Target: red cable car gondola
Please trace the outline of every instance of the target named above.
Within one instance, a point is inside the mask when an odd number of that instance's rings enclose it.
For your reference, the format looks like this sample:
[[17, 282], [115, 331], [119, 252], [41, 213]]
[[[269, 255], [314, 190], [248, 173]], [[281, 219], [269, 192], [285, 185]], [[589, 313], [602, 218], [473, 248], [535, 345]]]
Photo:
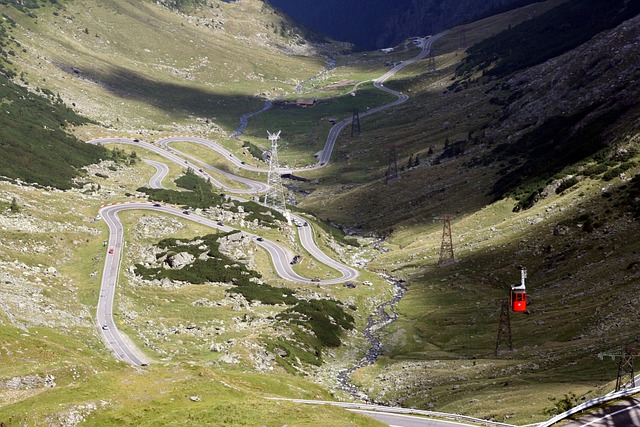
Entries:
[[512, 285], [511, 289], [510, 298], [510, 303], [511, 307], [514, 312], [525, 312], [527, 309], [527, 303], [525, 282], [526, 276], [526, 268], [521, 267], [521, 283], [518, 285]]

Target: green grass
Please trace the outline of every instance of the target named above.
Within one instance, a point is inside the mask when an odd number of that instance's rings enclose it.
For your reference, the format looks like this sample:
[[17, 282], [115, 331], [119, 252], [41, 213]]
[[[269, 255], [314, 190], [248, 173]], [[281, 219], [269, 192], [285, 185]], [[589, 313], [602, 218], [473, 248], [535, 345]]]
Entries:
[[391, 102], [396, 98], [374, 88], [372, 83], [366, 83], [360, 86], [356, 96], [352, 96], [334, 91], [324, 94], [319, 93], [305, 94], [305, 97], [318, 96], [318, 104], [312, 107], [280, 107], [276, 106], [255, 118], [251, 119], [243, 137], [264, 149], [268, 149], [268, 142], [266, 138], [266, 131], [281, 131], [282, 138], [279, 142], [279, 160], [281, 164], [291, 166], [303, 166], [315, 163], [314, 154], [321, 150], [324, 146], [326, 138], [332, 126], [328, 119], [335, 118], [339, 121], [345, 118], [352, 118], [354, 108], [362, 113], [371, 108]]
[[[315, 74], [323, 67], [321, 58], [286, 55], [273, 46], [283, 46], [289, 42], [288, 38], [267, 32], [268, 22], [281, 20], [279, 16], [264, 11], [262, 2], [252, 2], [239, 11], [233, 4], [221, 3], [214, 8], [198, 9], [199, 23], [189, 22], [183, 16], [147, 1], [132, 3], [116, 0], [107, 2], [64, 3], [63, 7], [48, 5], [37, 10], [37, 20], [11, 9], [4, 11], [20, 25], [32, 31], [33, 38], [25, 40], [13, 61], [24, 69], [24, 79], [44, 87], [90, 109], [94, 117], [115, 127], [130, 129], [169, 129], [172, 122], [196, 124], [195, 118], [202, 118], [230, 132], [239, 124], [240, 115], [259, 109], [262, 105], [267, 91], [271, 97], [293, 89], [298, 81]], [[37, 55], [45, 50], [49, 61], [41, 61]], [[269, 41], [256, 38], [264, 32]]]
[[[154, 189], [146, 187], [139, 187], [137, 191], [147, 194], [150, 200], [179, 205], [185, 208], [196, 208], [204, 209], [216, 206], [225, 205], [229, 200], [223, 194], [214, 192], [214, 189], [210, 182], [197, 175], [191, 170], [187, 168], [186, 173], [175, 180], [177, 186], [188, 191], [181, 191], [169, 189]], [[274, 226], [276, 220], [282, 222], [287, 221], [280, 212], [267, 208], [253, 201], [239, 202], [235, 201], [233, 207], [229, 205], [228, 210], [238, 213], [241, 206], [247, 214], [245, 219], [248, 221], [258, 220], [261, 225]]]
[[[133, 426], [182, 425], [186, 422], [195, 426], [225, 425], [242, 426], [269, 425], [322, 425], [327, 422], [340, 426], [381, 425], [368, 418], [350, 413], [339, 408], [324, 406], [308, 407], [283, 401], [273, 401], [263, 398], [269, 395], [304, 397], [328, 397], [318, 388], [305, 381], [289, 377], [287, 382], [269, 375], [222, 373], [207, 368], [191, 367], [159, 367], [140, 372], [126, 370], [98, 374], [83, 378], [71, 386], [53, 388], [17, 404], [7, 405], [0, 409], [0, 416], [10, 425], [37, 425], [45, 423], [47, 419], [64, 419], [64, 414], [74, 409], [85, 414], [86, 422], [96, 426], [120, 425]], [[92, 402], [98, 409], [84, 411], [80, 408]], [[191, 396], [198, 396], [200, 401], [191, 401]]]
[[[340, 337], [344, 330], [353, 329], [354, 319], [338, 301], [314, 299], [308, 301], [298, 298], [293, 289], [272, 286], [268, 284], [256, 283], [253, 279], [260, 277], [259, 273], [250, 270], [219, 252], [218, 239], [227, 234], [211, 234], [186, 240], [173, 238], [165, 239], [155, 245], [162, 251], [157, 254], [158, 259], [166, 255], [184, 252], [190, 253], [196, 258], [194, 262], [178, 270], [152, 266], [146, 267], [140, 264], [135, 264], [135, 274], [147, 280], [160, 279], [168, 279], [201, 286], [206, 289], [199, 291], [192, 287], [180, 291], [174, 295], [172, 291], [168, 291], [165, 298], [144, 291], [131, 293], [131, 297], [137, 301], [155, 298], [158, 309], [152, 309], [156, 314], [150, 313], [148, 308], [142, 310], [147, 323], [155, 325], [157, 319], [163, 319], [161, 323], [178, 325], [185, 314], [190, 313], [189, 321], [199, 323], [209, 330], [207, 319], [211, 311], [210, 307], [193, 307], [192, 302], [198, 299], [197, 294], [206, 299], [215, 294], [219, 300], [223, 295], [206, 285], [213, 283], [226, 283], [225, 294], [241, 294], [247, 301], [271, 306], [285, 305], [289, 307], [274, 316], [267, 316], [276, 320], [275, 329], [291, 329], [298, 341], [289, 341], [286, 347], [291, 354], [289, 359], [280, 358], [276, 359], [279, 363], [290, 366], [306, 363], [320, 364], [324, 347], [337, 347], [341, 345]], [[194, 355], [203, 351], [201, 344], [191, 349]], [[199, 259], [204, 250], [208, 255], [208, 260]], [[167, 346], [161, 342], [153, 345], [161, 348]], [[130, 319], [124, 323], [135, 322], [139, 324], [140, 320]], [[244, 316], [257, 316], [249, 310]], [[180, 343], [191, 338], [180, 336]], [[301, 356], [297, 362], [294, 354]], [[121, 315], [128, 311], [123, 307]], [[204, 317], [197, 315], [201, 311]], [[272, 338], [268, 338], [267, 342], [272, 342]], [[171, 301], [165, 304], [160, 301]]]

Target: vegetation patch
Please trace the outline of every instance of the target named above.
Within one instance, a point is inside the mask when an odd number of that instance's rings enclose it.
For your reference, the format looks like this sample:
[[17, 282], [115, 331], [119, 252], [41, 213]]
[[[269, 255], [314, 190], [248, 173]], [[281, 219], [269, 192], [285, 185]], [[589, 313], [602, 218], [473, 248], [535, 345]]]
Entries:
[[164, 250], [157, 255], [157, 259], [180, 253], [187, 253], [195, 258], [193, 262], [180, 269], [166, 269], [162, 267], [146, 267], [140, 264], [135, 265], [137, 274], [148, 280], [168, 278], [172, 280], [188, 282], [194, 284], [201, 284], [209, 282], [227, 282], [241, 285], [249, 282], [250, 278], [260, 278], [260, 273], [248, 269], [245, 265], [232, 260], [220, 252], [218, 239], [236, 232], [222, 234], [211, 234], [189, 240], [178, 240], [171, 238], [160, 241], [157, 246]]
[[575, 227], [580, 227], [584, 231], [589, 233], [602, 226], [604, 222], [600, 220], [591, 212], [587, 212], [572, 218], [560, 222], [558, 225], [562, 226]]
[[264, 159], [263, 158], [263, 149], [262, 149], [251, 142], [249, 141], [243, 141], [243, 148], [244, 148], [254, 157], [260, 160]]
[[174, 10], [185, 11], [190, 11], [196, 8], [201, 6], [206, 5], [206, 0], [165, 0], [161, 2], [167, 7]]
[[635, 218], [640, 218], [640, 175], [636, 175], [631, 181], [628, 186], [624, 189], [623, 204], [625, 206], [632, 212]]
[[[147, 194], [150, 200], [183, 206], [184, 207], [205, 209], [215, 206], [219, 206], [224, 204], [230, 200], [223, 194], [215, 193], [213, 187], [210, 182], [195, 174], [193, 170], [188, 168], [184, 174], [175, 181], [177, 186], [190, 191], [181, 191], [166, 189], [153, 189], [146, 187], [141, 187], [136, 190]], [[246, 220], [251, 221], [257, 219], [261, 224], [265, 225], [274, 224], [276, 220], [286, 222], [286, 218], [279, 212], [261, 205], [252, 201], [243, 202], [235, 201], [227, 206], [228, 210], [235, 212], [239, 212], [240, 205], [247, 214]]]
[[[505, 174], [495, 183], [492, 193], [499, 198], [509, 194], [520, 202], [521, 208], [531, 207], [531, 199], [535, 197], [535, 193], [539, 193], [548, 180], [568, 167], [583, 162], [594, 160], [602, 163], [611, 161], [606, 156], [607, 146], [603, 134], [607, 128], [607, 124], [627, 110], [624, 106], [602, 114], [575, 131], [572, 130], [594, 109], [590, 107], [578, 113], [565, 117], [552, 117], [539, 127], [523, 136], [516, 144], [500, 144], [494, 151], [498, 159], [505, 160], [515, 158], [523, 158], [522, 165]], [[590, 169], [595, 172], [602, 169]]]
[[352, 329], [354, 325], [354, 320], [352, 316], [345, 312], [343, 308], [337, 301], [327, 300], [312, 299], [312, 300], [298, 302], [295, 306], [278, 315], [278, 319], [288, 321], [311, 329], [314, 333], [320, 343], [324, 346], [333, 347], [337, 347], [341, 345], [340, 336], [342, 329]]
[[320, 365], [323, 347], [337, 347], [341, 345], [341, 331], [354, 328], [354, 320], [339, 301], [318, 299], [305, 300], [297, 297], [294, 290], [259, 283], [260, 274], [229, 258], [219, 251], [219, 239], [236, 232], [221, 234], [211, 234], [187, 240], [179, 240], [172, 238], [161, 240], [156, 246], [161, 250], [155, 257], [164, 263], [170, 257], [180, 253], [185, 253], [193, 257], [193, 261], [180, 269], [171, 269], [160, 266], [146, 267], [140, 264], [135, 264], [136, 274], [148, 280], [167, 278], [171, 280], [200, 284], [211, 282], [222, 282], [234, 285], [226, 292], [241, 294], [248, 301], [271, 305], [285, 305], [290, 306], [273, 319], [295, 335], [295, 340], [284, 340], [271, 337], [266, 339], [268, 346], [282, 356], [278, 360], [281, 365], [294, 371], [299, 362]]
[[572, 1], [563, 3], [556, 8], [535, 18], [531, 19], [476, 44], [468, 49], [469, 54], [456, 70], [458, 76], [468, 75], [474, 70], [482, 70], [484, 74], [503, 77], [516, 71], [539, 64], [547, 60], [562, 54], [586, 42], [600, 32], [613, 27], [640, 13], [640, 3], [621, 0], [614, 0], [604, 3], [598, 0], [585, 0], [583, 1]]
[[348, 237], [341, 229], [331, 224], [329, 219], [323, 221], [318, 218], [314, 224], [321, 228], [322, 230], [338, 242], [343, 244], [348, 245], [355, 247], [361, 246], [357, 239], [352, 237]]
[[188, 207], [205, 209], [223, 202], [223, 198], [219, 195], [213, 192], [213, 188], [209, 182], [196, 175], [193, 170], [189, 168], [185, 173], [175, 181], [177, 186], [190, 191], [180, 191], [165, 189], [153, 189], [146, 187], [141, 187], [137, 190], [148, 195], [150, 200], [160, 201], [183, 206]]
[[579, 181], [576, 177], [572, 177], [565, 180], [563, 180], [556, 190], [556, 194], [560, 194], [564, 191], [572, 187], [578, 183]]
[[0, 116], [0, 168], [3, 176], [28, 182], [67, 190], [73, 186], [73, 178], [83, 174], [82, 167], [111, 157], [104, 147], [84, 143], [65, 131], [66, 125], [81, 125], [90, 121], [78, 115], [64, 104], [59, 97], [50, 98], [30, 92], [26, 89], [13, 83], [3, 75], [0, 75], [0, 101], [2, 105], [2, 112]]
[[299, 362], [319, 366], [322, 362], [322, 347], [337, 347], [341, 345], [340, 337], [343, 330], [354, 329], [354, 318], [344, 310], [344, 306], [337, 301], [331, 300], [312, 299], [299, 301], [296, 305], [280, 313], [276, 318], [291, 329], [294, 338], [266, 338], [268, 350], [279, 355], [277, 362], [288, 371], [296, 374]]
[[241, 206], [247, 215], [245, 219], [248, 221], [258, 220], [261, 224], [273, 224], [277, 220], [283, 222], [287, 221], [284, 215], [280, 212], [266, 207], [254, 201], [240, 202], [235, 201], [233, 206], [228, 209], [235, 212], [239, 212], [238, 206]]

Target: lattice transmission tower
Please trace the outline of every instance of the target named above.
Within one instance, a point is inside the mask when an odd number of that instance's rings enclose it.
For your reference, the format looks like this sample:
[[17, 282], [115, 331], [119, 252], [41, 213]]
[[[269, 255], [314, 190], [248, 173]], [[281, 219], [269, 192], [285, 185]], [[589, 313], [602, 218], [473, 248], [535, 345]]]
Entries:
[[278, 146], [277, 142], [280, 137], [280, 131], [273, 134], [267, 131], [269, 140], [271, 141], [271, 154], [269, 160], [269, 168], [267, 182], [269, 188], [265, 194], [264, 199], [264, 204], [269, 207], [277, 210], [283, 213], [289, 222], [289, 217], [285, 202], [284, 189], [279, 169], [278, 154], [277, 150]]
[[615, 391], [619, 391], [623, 389], [634, 388], [636, 387], [633, 358], [640, 356], [640, 345], [636, 344], [627, 344], [620, 350], [603, 352], [598, 354], [598, 358], [602, 360], [604, 356], [608, 356], [612, 358], [621, 357], [618, 366], [617, 378]]
[[361, 129], [359, 113], [358, 109], [354, 109], [353, 112], [352, 124], [351, 131], [351, 138], [355, 135], [360, 135], [361, 133]]
[[431, 73], [435, 73], [437, 71], [437, 67], [435, 49], [431, 47], [429, 52], [427, 66], [427, 72]]
[[386, 176], [386, 183], [388, 183], [400, 177], [399, 176], [397, 161], [397, 152], [395, 147], [390, 147], [389, 161], [388, 168]]
[[438, 264], [441, 265], [447, 265], [452, 264], [456, 262], [453, 245], [451, 227], [451, 214], [445, 214], [443, 219], [444, 219], [442, 238], [441, 244], [440, 253]]
[[633, 360], [633, 353], [628, 349], [630, 348], [625, 347], [621, 358], [619, 363], [618, 370], [616, 385], [616, 391], [629, 388], [635, 388], [636, 384], [635, 382], [635, 378]]

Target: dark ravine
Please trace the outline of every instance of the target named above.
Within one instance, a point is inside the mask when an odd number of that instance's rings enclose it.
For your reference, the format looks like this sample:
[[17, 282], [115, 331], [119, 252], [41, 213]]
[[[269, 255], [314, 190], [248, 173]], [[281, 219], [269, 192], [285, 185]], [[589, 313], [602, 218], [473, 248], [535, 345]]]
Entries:
[[[384, 328], [392, 323], [398, 318], [398, 314], [395, 308], [406, 292], [407, 286], [405, 281], [394, 279], [387, 275], [381, 274], [382, 277], [394, 287], [394, 292], [393, 297], [389, 300], [376, 307], [375, 313], [368, 318], [367, 325], [362, 333], [367, 339], [370, 345], [364, 357], [350, 368], [340, 371], [338, 375], [339, 388], [355, 398], [368, 403], [378, 403], [373, 400], [365, 393], [358, 389], [349, 379], [351, 374], [360, 368], [372, 365], [378, 359], [382, 345], [381, 342], [381, 334]], [[387, 308], [391, 311], [391, 315], [388, 313]]]
[[464, 22], [498, 13], [541, 0], [485, 0], [481, 2], [474, 0], [396, 0], [392, 2], [387, 0], [268, 0], [269, 4], [286, 14], [310, 29], [327, 35], [337, 40], [353, 43], [358, 49], [371, 50], [393, 46], [409, 37], [436, 33]]

